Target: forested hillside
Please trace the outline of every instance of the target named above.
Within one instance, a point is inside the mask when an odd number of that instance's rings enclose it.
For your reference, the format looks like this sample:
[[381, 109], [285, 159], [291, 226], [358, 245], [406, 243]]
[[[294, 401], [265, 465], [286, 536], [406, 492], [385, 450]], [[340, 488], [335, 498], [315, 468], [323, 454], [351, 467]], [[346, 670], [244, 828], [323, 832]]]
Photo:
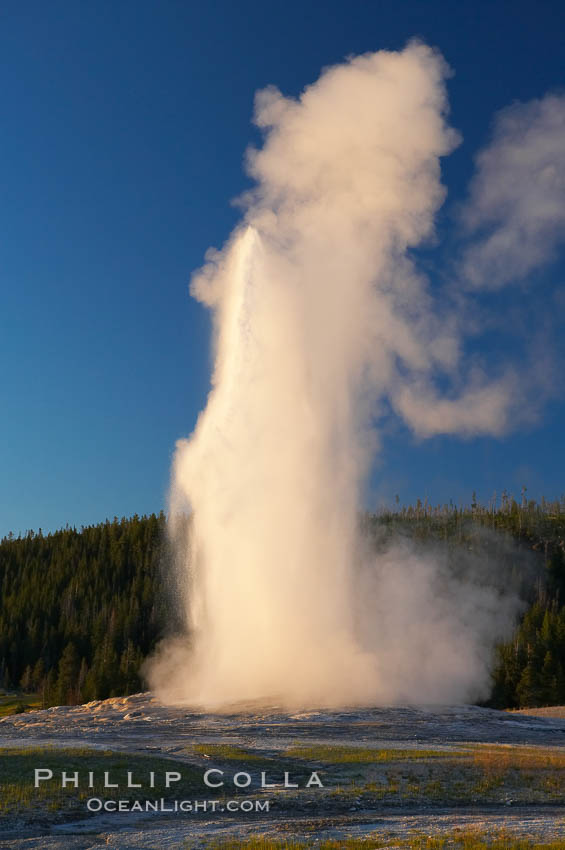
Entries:
[[[79, 702], [134, 692], [145, 686], [140, 675], [140, 664], [174, 622], [175, 610], [163, 592], [162, 570], [168, 558], [165, 529], [166, 520], [163, 514], [108, 522], [78, 530], [68, 528], [49, 535], [31, 533], [17, 539], [11, 536], [0, 541], [0, 686], [39, 693], [44, 705]], [[415, 546], [445, 553], [454, 564], [499, 576], [502, 582], [513, 582], [526, 601], [525, 612], [510, 643], [498, 648], [491, 703], [499, 708], [565, 703], [565, 501], [550, 503], [518, 502], [504, 494], [498, 507], [480, 505], [474, 500], [468, 508], [420, 504], [363, 517], [363, 528], [378, 549], [399, 535], [410, 538]]]
[[68, 528], [49, 535], [30, 532], [22, 538], [4, 538], [0, 544], [0, 684], [6, 688], [18, 686], [23, 690], [40, 692], [44, 704], [72, 703], [134, 692], [140, 689], [139, 667], [144, 657], [151, 651], [162, 630], [165, 603], [159, 587], [160, 564], [166, 556], [164, 538], [165, 516], [152, 516], [118, 520], [77, 530]]
[[459, 509], [452, 505], [432, 506], [418, 502], [416, 506], [401, 507], [366, 520], [377, 539], [385, 529], [385, 537], [400, 533], [409, 535], [417, 545], [446, 547], [452, 562], [464, 561], [472, 553], [471, 569], [479, 563], [482, 573], [500, 573], [500, 581], [518, 587], [525, 604], [525, 609], [512, 639], [497, 649], [490, 705], [502, 708], [565, 704], [565, 497], [559, 501], [538, 503], [526, 500], [524, 489], [519, 503], [504, 491], [497, 507], [495, 497], [489, 506], [478, 504], [474, 496], [471, 506]]

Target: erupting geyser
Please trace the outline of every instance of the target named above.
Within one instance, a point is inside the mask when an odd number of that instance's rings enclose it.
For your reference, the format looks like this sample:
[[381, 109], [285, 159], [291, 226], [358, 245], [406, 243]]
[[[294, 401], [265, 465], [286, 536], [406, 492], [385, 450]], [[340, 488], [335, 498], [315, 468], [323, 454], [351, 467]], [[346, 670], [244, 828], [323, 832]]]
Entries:
[[421, 435], [441, 432], [498, 433], [504, 429], [512, 383], [508, 377], [493, 384], [472, 371], [465, 388], [441, 401], [433, 392], [435, 374], [454, 380], [460, 364], [460, 331], [456, 319], [434, 303], [408, 252], [433, 235], [434, 215], [444, 199], [439, 160], [457, 145], [457, 134], [446, 125], [445, 63], [435, 51], [413, 42], [404, 51], [366, 54], [329, 69], [295, 101], [270, 87], [257, 95], [255, 121], [265, 134], [263, 148], [249, 151], [247, 168], [257, 187], [243, 198], [244, 219], [221, 252], [213, 252], [192, 283], [192, 294], [212, 310], [215, 324], [215, 365], [212, 391], [191, 438], [177, 444], [171, 493], [172, 532], [181, 535], [187, 523], [174, 524], [176, 515], [191, 510], [190, 541], [177, 541], [186, 615], [186, 635], [166, 644], [150, 665], [150, 682], [162, 699], [214, 706], [265, 697], [290, 705], [328, 705], [400, 701], [460, 701], [479, 696], [486, 685], [491, 644], [510, 622], [509, 608], [494, 591], [447, 575], [440, 565], [399, 545], [380, 557], [364, 555], [357, 528], [361, 489], [377, 445], [376, 423], [391, 408]]

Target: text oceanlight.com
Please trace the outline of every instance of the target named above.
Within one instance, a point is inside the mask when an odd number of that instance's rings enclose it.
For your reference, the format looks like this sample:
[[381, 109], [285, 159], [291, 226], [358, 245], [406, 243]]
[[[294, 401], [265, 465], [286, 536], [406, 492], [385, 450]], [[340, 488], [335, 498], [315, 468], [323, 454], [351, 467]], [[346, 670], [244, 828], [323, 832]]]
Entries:
[[91, 812], [124, 812], [195, 813], [233, 812], [237, 811], [248, 812], [269, 812], [270, 800], [168, 800], [164, 799], [135, 801], [124, 799], [117, 800], [113, 799], [104, 800], [94, 797], [88, 799], [86, 803], [87, 809]]

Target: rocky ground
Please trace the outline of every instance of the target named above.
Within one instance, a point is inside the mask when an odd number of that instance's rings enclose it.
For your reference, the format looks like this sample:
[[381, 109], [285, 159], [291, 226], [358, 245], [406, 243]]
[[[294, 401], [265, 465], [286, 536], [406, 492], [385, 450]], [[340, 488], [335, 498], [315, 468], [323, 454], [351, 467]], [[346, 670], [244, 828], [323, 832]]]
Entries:
[[[473, 707], [404, 707], [286, 713], [275, 706], [236, 706], [229, 712], [215, 714], [162, 705], [148, 693], [128, 697], [8, 716], [0, 720], [1, 776], [0, 847], [22, 848], [196, 848], [231, 837], [299, 838], [311, 843], [323, 837], [370, 836], [399, 843], [414, 835], [443, 835], [470, 828], [492, 836], [500, 830], [542, 841], [565, 839], [565, 719], [495, 711]], [[34, 789], [34, 769], [52, 770], [53, 777]], [[215, 771], [208, 778], [225, 784], [211, 789], [203, 780], [207, 770]], [[61, 788], [61, 771], [73, 776], [70, 787]], [[105, 811], [123, 799], [128, 811]], [[166, 788], [166, 772], [181, 774]], [[102, 806], [100, 812], [88, 812], [94, 798]], [[190, 803], [191, 811], [174, 811], [182, 802]], [[117, 788], [103, 786], [104, 771]], [[160, 806], [159, 811], [146, 811], [146, 801]]]

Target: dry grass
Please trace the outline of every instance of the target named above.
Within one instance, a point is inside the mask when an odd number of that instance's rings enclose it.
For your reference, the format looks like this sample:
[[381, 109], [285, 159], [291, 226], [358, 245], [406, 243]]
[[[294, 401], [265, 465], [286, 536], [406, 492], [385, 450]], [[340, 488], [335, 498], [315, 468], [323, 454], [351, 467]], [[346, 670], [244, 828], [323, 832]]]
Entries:
[[352, 838], [339, 841], [334, 840], [320, 841], [314, 844], [301, 841], [270, 839], [265, 837], [257, 837], [242, 840], [234, 839], [228, 839], [206, 845], [207, 850], [305, 850], [314, 846], [319, 850], [371, 850], [388, 846], [376, 839], [365, 838], [361, 839]]
[[486, 770], [493, 769], [504, 770], [513, 769], [526, 770], [555, 769], [559, 770], [565, 768], [565, 749], [559, 748], [536, 747], [513, 745], [477, 745], [470, 750], [474, 764]]
[[318, 850], [381, 850], [399, 848], [410, 850], [565, 850], [565, 840], [560, 840], [547, 843], [540, 843], [527, 838], [516, 838], [503, 832], [490, 836], [481, 832], [470, 831], [468, 832], [454, 832], [439, 836], [414, 835], [407, 838], [384, 838], [377, 836], [319, 840], [315, 842], [273, 839], [261, 836], [244, 839], [228, 839], [207, 844], [207, 850], [307, 850], [314, 847]]
[[507, 710], [511, 713], [516, 713], [533, 716], [549, 717], [559, 719], [565, 719], [565, 706], [548, 706], [548, 707], [517, 709]]

